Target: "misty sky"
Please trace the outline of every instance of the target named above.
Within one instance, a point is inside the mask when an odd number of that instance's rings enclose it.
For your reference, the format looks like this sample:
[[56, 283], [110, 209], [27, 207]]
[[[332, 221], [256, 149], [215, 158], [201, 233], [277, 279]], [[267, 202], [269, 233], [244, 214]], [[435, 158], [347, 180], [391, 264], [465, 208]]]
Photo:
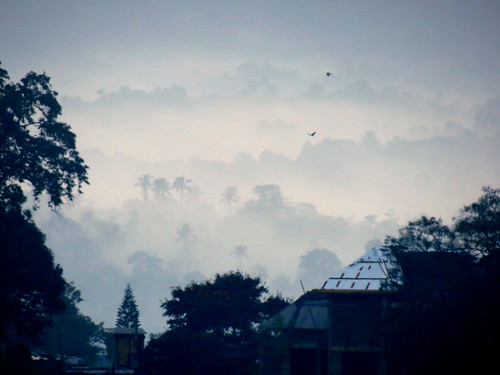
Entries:
[[[77, 135], [78, 147], [90, 168], [90, 185], [73, 205], [62, 210], [65, 221], [42, 213], [38, 219], [65, 273], [83, 291], [85, 313], [112, 326], [126, 283], [131, 281], [149, 333], [163, 329], [157, 301], [168, 296], [169, 287], [235, 268], [238, 262], [229, 255], [237, 244], [249, 247], [244, 269], [262, 275], [274, 290], [297, 294], [300, 256], [315, 248], [328, 248], [345, 264], [361, 255], [368, 240], [382, 239], [418, 215], [441, 216], [448, 224], [459, 208], [478, 199], [483, 185], [500, 187], [500, 1], [228, 1], [44, 1], [0, 0], [0, 60], [14, 81], [29, 71], [47, 72], [63, 106], [63, 118]], [[191, 179], [192, 190], [183, 203], [174, 191], [163, 207], [142, 201], [138, 187], [134, 185], [143, 173], [173, 181], [178, 175]], [[284, 199], [281, 214], [267, 212], [252, 190], [258, 185], [277, 185]], [[193, 227], [197, 239], [186, 256], [176, 241], [176, 228], [187, 222]], [[237, 186], [240, 200], [230, 213], [219, 201], [226, 186]]]

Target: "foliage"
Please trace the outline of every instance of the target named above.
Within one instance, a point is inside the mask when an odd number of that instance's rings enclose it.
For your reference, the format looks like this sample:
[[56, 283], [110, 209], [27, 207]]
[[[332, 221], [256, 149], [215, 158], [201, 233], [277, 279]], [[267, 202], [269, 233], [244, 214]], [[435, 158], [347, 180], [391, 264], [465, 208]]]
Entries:
[[7, 82], [9, 78], [7, 72], [0, 68], [0, 205], [3, 210], [20, 210], [23, 203], [27, 200], [23, 188], [26, 184], [30, 185], [35, 202], [35, 208], [42, 193], [47, 192], [49, 199], [48, 205], [53, 208], [62, 204], [64, 199], [73, 200], [75, 192], [81, 193], [83, 184], [88, 184], [87, 167], [76, 149], [76, 137], [69, 125], [56, 120], [63, 110], [57, 100], [57, 93], [52, 90], [49, 77], [44, 74], [29, 73], [17, 83]]
[[97, 363], [102, 353], [104, 347], [105, 337], [103, 323], [95, 324], [91, 318], [82, 314], [79, 310], [77, 305], [82, 301], [81, 293], [72, 282], [67, 284], [64, 294], [64, 300], [67, 308], [61, 313], [53, 316], [51, 326], [45, 329], [44, 335], [33, 342], [33, 346], [43, 351], [48, 352], [55, 350], [60, 354], [76, 356], [84, 359], [86, 363], [91, 365]]
[[156, 199], [165, 199], [166, 195], [170, 195], [170, 185], [167, 179], [165, 178], [157, 178], [159, 179], [154, 179], [152, 188]]
[[153, 187], [152, 176], [148, 174], [143, 174], [138, 180], [135, 184], [135, 186], [138, 186], [141, 190], [141, 192], [143, 196], [144, 201], [148, 201], [149, 199], [149, 192]]
[[483, 187], [483, 194], [478, 201], [462, 208], [459, 215], [455, 220], [455, 231], [461, 246], [463, 248], [477, 256], [486, 256], [498, 251], [500, 247], [500, 189], [488, 187]]
[[240, 198], [239, 197], [238, 190], [236, 186], [229, 186], [222, 192], [222, 197], [220, 201], [223, 204], [228, 208], [228, 213], [229, 211], [230, 213], [232, 204], [238, 202]]
[[177, 236], [177, 237], [173, 240], [182, 242], [183, 246], [183, 249], [186, 253], [193, 243], [194, 244], [197, 240], [197, 236], [193, 233], [195, 229], [191, 227], [190, 224], [184, 223], [176, 230]]
[[45, 245], [45, 237], [36, 226], [32, 220], [25, 217], [22, 213], [15, 211], [5, 212], [0, 210], [0, 335], [34, 336], [40, 333], [45, 325], [49, 322], [49, 314], [61, 312], [64, 308], [64, 303], [61, 297], [64, 291], [65, 282], [62, 276], [62, 268], [54, 263], [53, 254]]
[[437, 251], [439, 252], [456, 250], [455, 235], [449, 227], [443, 224], [442, 219], [439, 218], [422, 216], [418, 220], [410, 221], [407, 226], [399, 229], [399, 238], [389, 237], [386, 240], [386, 244], [395, 247], [409, 251]]
[[164, 310], [164, 316], [168, 317], [167, 322], [172, 329], [184, 327], [197, 331], [213, 332], [221, 336], [241, 336], [247, 333], [252, 329], [252, 325], [260, 320], [261, 297], [268, 289], [262, 284], [259, 278], [253, 278], [240, 272], [230, 272], [222, 275], [218, 273], [213, 280], [208, 280], [203, 283], [191, 283], [183, 289], [178, 286], [171, 291], [172, 298], [161, 305]]
[[127, 284], [122, 302], [118, 310], [117, 314], [116, 327], [119, 328], [123, 327], [126, 328], [131, 328], [135, 329], [140, 328], [140, 324], [139, 317], [140, 313], [130, 284]]
[[183, 176], [179, 176], [181, 177], [176, 177], [173, 183], [172, 184], [172, 189], [173, 187], [176, 191], [180, 192], [180, 201], [182, 205], [184, 195], [184, 191], [190, 191], [191, 189], [192, 188], [187, 185], [192, 181], [189, 179], [187, 179]]
[[392, 371], [408, 374], [477, 373], [484, 372], [494, 364], [494, 348], [500, 333], [500, 326], [497, 321], [500, 310], [500, 253], [498, 249], [500, 226], [498, 222], [498, 189], [484, 188], [484, 195], [476, 202], [463, 208], [452, 229], [444, 228], [440, 220], [423, 218], [401, 229], [399, 238], [389, 238], [386, 242], [393, 250], [402, 268], [404, 281], [400, 288], [400, 301], [388, 311], [386, 323], [386, 339]]
[[324, 248], [317, 248], [310, 251], [306, 254], [300, 257], [299, 270], [300, 270], [299, 275], [301, 281], [304, 281], [306, 288], [312, 287], [313, 288], [319, 288], [323, 285], [320, 284], [325, 281], [325, 275], [330, 275], [341, 267], [341, 263], [336, 254]]
[[451, 228], [443, 224], [442, 219], [423, 216], [417, 220], [409, 222], [407, 226], [399, 229], [399, 237], [387, 237], [385, 243], [398, 251], [431, 251], [446, 252], [453, 251], [466, 252], [479, 258], [500, 250], [500, 190], [489, 187], [483, 187], [483, 194], [478, 201], [463, 207], [460, 211], [458, 216], [454, 218], [454, 222]]
[[258, 277], [252, 277], [237, 271], [217, 275], [212, 279], [199, 283], [194, 282], [183, 288], [177, 287], [172, 290], [172, 297], [164, 301], [162, 307], [170, 328], [161, 337], [151, 340], [145, 352], [145, 373], [167, 372], [171, 374], [228, 373], [231, 364], [226, 355], [231, 349], [238, 348], [245, 351], [248, 346], [256, 345], [260, 341], [257, 325], [265, 318], [275, 314], [290, 302], [279, 295], [264, 297], [268, 290]]

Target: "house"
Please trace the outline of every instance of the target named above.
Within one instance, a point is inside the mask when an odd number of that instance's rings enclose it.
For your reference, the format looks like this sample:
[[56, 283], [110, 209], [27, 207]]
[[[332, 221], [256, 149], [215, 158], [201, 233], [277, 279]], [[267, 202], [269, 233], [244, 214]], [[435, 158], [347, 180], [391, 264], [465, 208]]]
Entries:
[[372, 249], [345, 268], [339, 271], [325, 281], [321, 288], [309, 291], [263, 324], [268, 334], [262, 345], [261, 354], [261, 375], [296, 375], [300, 374], [323, 375], [329, 374], [342, 375], [386, 375], [384, 343], [381, 331], [382, 319], [386, 308], [393, 300], [395, 293], [389, 286], [388, 280], [398, 282], [401, 278], [401, 271], [390, 250], [382, 246]]

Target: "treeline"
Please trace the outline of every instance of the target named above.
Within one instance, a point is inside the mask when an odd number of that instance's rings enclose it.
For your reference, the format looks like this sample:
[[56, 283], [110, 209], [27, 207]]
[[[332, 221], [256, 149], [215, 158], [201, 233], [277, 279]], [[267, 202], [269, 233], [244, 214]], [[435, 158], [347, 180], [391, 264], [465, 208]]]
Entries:
[[[479, 200], [462, 208], [451, 226], [446, 226], [440, 218], [423, 216], [399, 229], [398, 236], [386, 236], [385, 245], [392, 249], [401, 266], [402, 272], [392, 276], [385, 287], [397, 292], [395, 302], [388, 307], [380, 333], [385, 337], [387, 369], [389, 374], [400, 375], [457, 373], [482, 371], [494, 365], [496, 344], [500, 330], [497, 320], [500, 309], [500, 189], [485, 187]], [[258, 277], [254, 277], [238, 272], [229, 272], [201, 282], [193, 282], [184, 287], [175, 287], [161, 305], [168, 324], [166, 332], [153, 338], [144, 352], [141, 374], [169, 373], [173, 374], [230, 373], [238, 366], [241, 374], [258, 374], [258, 365], [250, 359], [258, 357], [260, 345], [270, 333], [259, 329], [259, 323], [275, 314], [291, 302], [279, 295], [265, 297], [268, 290]], [[287, 332], [271, 332], [275, 340], [279, 334], [286, 340]]]
[[500, 216], [500, 189], [484, 187], [483, 194], [478, 201], [463, 207], [450, 226], [445, 225], [440, 218], [424, 216], [409, 223], [399, 230], [399, 236], [386, 238], [386, 245], [392, 248], [402, 268], [403, 284], [391, 282], [388, 287], [395, 287], [399, 292], [399, 301], [390, 308], [385, 323], [385, 332], [391, 373], [402, 374], [486, 373], [495, 365], [496, 344], [500, 333], [498, 318], [500, 311]]

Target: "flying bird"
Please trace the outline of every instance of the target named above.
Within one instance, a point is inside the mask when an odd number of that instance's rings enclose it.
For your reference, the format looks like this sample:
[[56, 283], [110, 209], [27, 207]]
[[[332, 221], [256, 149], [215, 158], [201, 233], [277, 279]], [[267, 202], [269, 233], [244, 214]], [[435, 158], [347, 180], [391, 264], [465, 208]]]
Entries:
[[327, 76], [331, 76], [333, 74], [331, 72], [327, 72], [326, 74]]
[[310, 136], [315, 136], [316, 132], [315, 130], [314, 132], [310, 133], [307, 134]]

